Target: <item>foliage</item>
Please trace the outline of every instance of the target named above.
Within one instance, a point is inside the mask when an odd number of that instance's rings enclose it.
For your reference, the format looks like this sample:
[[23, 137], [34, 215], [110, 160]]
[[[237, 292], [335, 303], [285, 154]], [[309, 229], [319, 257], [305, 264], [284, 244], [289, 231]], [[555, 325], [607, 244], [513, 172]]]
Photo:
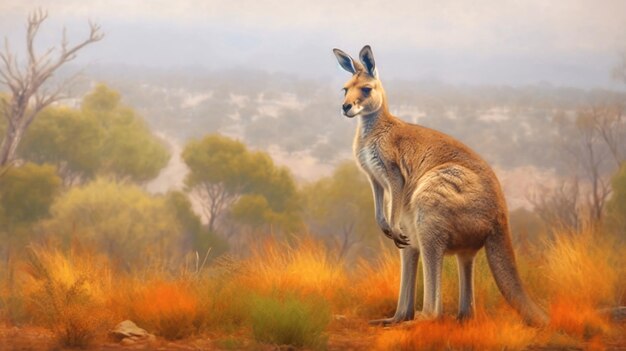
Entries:
[[230, 212], [233, 218], [246, 225], [253, 227], [258, 227], [270, 220], [270, 217], [273, 213], [266, 198], [263, 196], [256, 194], [242, 195], [237, 202], [232, 207]]
[[[282, 229], [287, 230], [295, 228], [299, 223], [296, 185], [289, 171], [285, 168], [276, 166], [269, 155], [263, 152], [249, 151], [243, 143], [220, 135], [209, 135], [200, 140], [192, 141], [185, 146], [182, 156], [190, 171], [186, 179], [188, 190], [201, 201], [209, 221], [209, 229], [214, 231], [218, 217], [222, 216], [235, 202], [240, 201], [233, 218], [247, 225], [276, 224]], [[256, 195], [252, 197], [243, 197], [243, 195]]]
[[[205, 333], [232, 338], [244, 339], [242, 348], [252, 336], [263, 342], [323, 349], [327, 332], [335, 333], [338, 326], [350, 330], [350, 339], [365, 339], [370, 347], [382, 349], [522, 349], [530, 347], [561, 348], [583, 348], [591, 344], [602, 346], [601, 342], [620, 330], [599, 315], [598, 308], [625, 303], [622, 282], [626, 276], [622, 244], [611, 241], [606, 236], [589, 233], [573, 236], [561, 232], [555, 240], [541, 246], [542, 256], [517, 253], [517, 263], [525, 287], [539, 304], [547, 307], [551, 315], [551, 326], [540, 331], [525, 325], [505, 302], [495, 286], [482, 252], [478, 255], [475, 267], [476, 319], [460, 324], [451, 317], [456, 311], [458, 293], [456, 267], [453, 257], [446, 259], [442, 273], [444, 317], [437, 321], [421, 321], [387, 329], [367, 327], [363, 318], [382, 318], [394, 311], [399, 277], [398, 252], [389, 250], [375, 262], [363, 259], [356, 267], [330, 259], [325, 245], [312, 239], [297, 241], [293, 246], [283, 242], [267, 241], [246, 258], [235, 260], [224, 255], [191, 276], [183, 269], [180, 274], [150, 268], [126, 271], [112, 265], [108, 257], [73, 246], [70, 250], [60, 251], [50, 246], [36, 248], [28, 264], [17, 262], [27, 270], [18, 270], [16, 298], [28, 302], [26, 320], [49, 327], [59, 336], [71, 330], [76, 332], [75, 341], [90, 330], [107, 331], [111, 326], [95, 328], [96, 322], [118, 321], [131, 318], [144, 328], [172, 339]], [[420, 308], [422, 281], [418, 276], [416, 308]], [[331, 312], [346, 316], [328, 324]], [[1, 301], [8, 301], [0, 288]]]
[[298, 298], [293, 296], [281, 297], [259, 297], [252, 299], [250, 311], [253, 334], [256, 340], [277, 345], [289, 345], [297, 347], [307, 347], [313, 349], [326, 349], [326, 341], [325, 330], [331, 319], [330, 311], [324, 301], [314, 297]]
[[100, 83], [85, 97], [79, 110], [66, 107], [50, 107], [43, 111], [28, 130], [18, 152], [22, 157], [39, 163], [46, 162], [56, 164], [66, 183], [72, 184], [75, 180], [89, 180], [99, 173], [109, 174], [119, 179], [128, 179], [138, 182], [146, 181], [154, 178], [167, 163], [169, 156], [168, 151], [161, 141], [152, 134], [143, 120], [133, 109], [122, 104], [120, 94]]
[[31, 126], [26, 134], [17, 153], [24, 158], [39, 163], [54, 163], [67, 183], [72, 183], [74, 179], [89, 179], [95, 174], [101, 164], [101, 157], [100, 153], [105, 132], [98, 121], [90, 114], [81, 113], [81, 111], [65, 107], [51, 107], [42, 111], [39, 116]]
[[75, 237], [83, 242], [93, 244], [107, 252], [110, 256], [126, 266], [134, 264], [147, 264], [151, 258], [163, 255], [173, 257], [179, 244], [179, 225], [174, 215], [168, 207], [164, 198], [151, 196], [136, 186], [120, 184], [102, 179], [98, 179], [81, 187], [75, 187], [55, 200], [51, 209], [52, 218], [44, 225], [46, 232], [54, 233], [68, 242]]
[[326, 238], [338, 248], [340, 258], [346, 255], [354, 244], [365, 242], [372, 243], [378, 238], [383, 236], [375, 221], [373, 200], [369, 183], [366, 178], [358, 169], [354, 162], [348, 161], [339, 165], [331, 176], [321, 179], [314, 183], [310, 184], [303, 189], [305, 206], [306, 219], [313, 232]]
[[60, 178], [56, 175], [56, 167], [49, 165], [38, 165], [31, 163], [27, 163], [19, 167], [10, 167], [3, 176], [0, 182], [0, 218], [4, 217], [5, 224], [14, 225], [31, 223], [48, 215], [49, 208], [54, 198], [60, 189], [61, 182]]
[[166, 194], [166, 204], [179, 222], [182, 240], [185, 244], [186, 248], [204, 255], [210, 250], [211, 257], [215, 257], [219, 256], [228, 250], [228, 243], [219, 236], [209, 230], [202, 223], [200, 218], [193, 210], [192, 205], [186, 194], [178, 191], [172, 191]]

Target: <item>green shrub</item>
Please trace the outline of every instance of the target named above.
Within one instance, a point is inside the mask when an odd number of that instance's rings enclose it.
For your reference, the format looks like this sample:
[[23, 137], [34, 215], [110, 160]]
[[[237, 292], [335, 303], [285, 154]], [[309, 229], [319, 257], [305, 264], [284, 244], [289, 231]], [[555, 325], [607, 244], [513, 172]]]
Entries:
[[308, 347], [314, 349], [325, 349], [327, 340], [325, 330], [331, 318], [331, 314], [326, 302], [320, 298], [306, 296], [306, 300], [292, 296], [282, 297], [253, 297], [251, 304], [251, 320], [254, 337], [258, 341], [280, 345], [289, 345], [299, 347]]

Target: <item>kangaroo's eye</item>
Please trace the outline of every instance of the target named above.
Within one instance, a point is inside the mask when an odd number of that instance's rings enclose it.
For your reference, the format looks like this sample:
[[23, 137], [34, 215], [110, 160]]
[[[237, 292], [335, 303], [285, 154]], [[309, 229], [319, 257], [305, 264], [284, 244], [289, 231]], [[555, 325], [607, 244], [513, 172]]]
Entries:
[[348, 89], [346, 88], [342, 88], [342, 90], [344, 94], [344, 97], [347, 93]]
[[371, 92], [372, 88], [370, 87], [362, 87], [361, 90], [363, 93], [363, 94], [367, 95]]

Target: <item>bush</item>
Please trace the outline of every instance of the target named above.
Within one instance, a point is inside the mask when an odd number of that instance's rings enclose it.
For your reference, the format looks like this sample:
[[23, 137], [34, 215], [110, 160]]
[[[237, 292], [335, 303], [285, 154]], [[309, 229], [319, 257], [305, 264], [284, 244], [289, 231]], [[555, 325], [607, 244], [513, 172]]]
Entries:
[[131, 319], [149, 331], [170, 340], [175, 340], [184, 338], [194, 334], [198, 329], [199, 322], [201, 318], [199, 299], [186, 282], [182, 281], [154, 281], [145, 284], [135, 292], [134, 296], [130, 299], [128, 308], [131, 312]]
[[331, 317], [329, 308], [323, 299], [314, 297], [307, 297], [307, 301], [291, 296], [283, 297], [257, 297], [252, 298], [250, 311], [253, 333], [256, 340], [279, 345], [289, 345], [297, 347], [308, 347], [314, 349], [325, 349], [327, 340], [325, 330], [330, 321]]
[[68, 347], [87, 347], [99, 336], [112, 326], [112, 316], [104, 309], [102, 284], [108, 280], [107, 268], [96, 268], [100, 265], [92, 260], [88, 262], [78, 258], [74, 260], [54, 251], [46, 252], [42, 250], [32, 249], [28, 266], [31, 282], [25, 286], [25, 290], [29, 297], [29, 309], [35, 321], [44, 325], [52, 330], [60, 345]]
[[0, 218], [3, 222], [4, 229], [6, 229], [6, 225], [12, 225], [32, 223], [48, 215], [48, 211], [50, 206], [60, 189], [61, 184], [61, 180], [56, 174], [56, 167], [49, 165], [38, 165], [31, 163], [27, 163], [19, 167], [9, 168], [3, 176], [0, 185]]
[[84, 186], [73, 188], [55, 200], [51, 208], [52, 217], [44, 224], [44, 231], [58, 235], [68, 243], [75, 239], [83, 243], [104, 249], [110, 258], [126, 268], [147, 265], [163, 257], [173, 258], [180, 245], [180, 230], [178, 222], [168, 207], [164, 198], [150, 195], [137, 186], [122, 184], [102, 179], [98, 179]]

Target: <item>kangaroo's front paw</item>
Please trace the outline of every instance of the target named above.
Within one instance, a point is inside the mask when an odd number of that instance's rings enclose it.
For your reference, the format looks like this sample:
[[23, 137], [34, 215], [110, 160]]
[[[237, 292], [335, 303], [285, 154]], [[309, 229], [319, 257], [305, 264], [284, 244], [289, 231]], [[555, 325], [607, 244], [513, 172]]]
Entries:
[[395, 244], [397, 248], [401, 249], [407, 246], [409, 246], [409, 238], [404, 235], [403, 235], [399, 229], [392, 230], [391, 237], [394, 241], [394, 245]]

